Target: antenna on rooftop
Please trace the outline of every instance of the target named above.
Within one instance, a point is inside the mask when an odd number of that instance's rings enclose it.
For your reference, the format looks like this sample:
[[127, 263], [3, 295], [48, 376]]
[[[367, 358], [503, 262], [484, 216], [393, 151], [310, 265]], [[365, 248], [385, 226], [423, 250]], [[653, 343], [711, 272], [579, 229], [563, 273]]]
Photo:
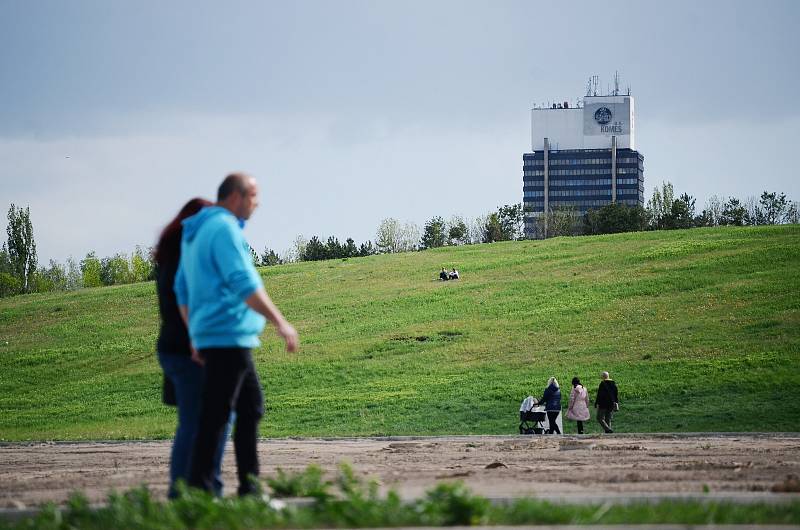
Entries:
[[593, 96], [597, 96], [597, 90], [599, 82], [599, 78], [597, 75], [593, 76], [592, 77], [592, 94]]
[[590, 77], [587, 82], [586, 92], [586, 96], [591, 96], [592, 86], [592, 77]]
[[618, 71], [615, 71], [614, 80], [614, 90], [613, 95], [618, 97], [619, 93], [619, 75]]
[[629, 84], [627, 87], [627, 95], [630, 96], [631, 94], [631, 88]]

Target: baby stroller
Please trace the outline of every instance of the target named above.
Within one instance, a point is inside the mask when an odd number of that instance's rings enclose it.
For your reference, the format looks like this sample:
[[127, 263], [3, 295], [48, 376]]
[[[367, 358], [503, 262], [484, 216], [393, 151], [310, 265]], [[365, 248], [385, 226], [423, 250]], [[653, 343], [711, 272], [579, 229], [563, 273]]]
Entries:
[[546, 419], [546, 413], [543, 406], [540, 406], [537, 399], [529, 395], [522, 403], [520, 407], [520, 419], [519, 430], [520, 434], [543, 434], [545, 430], [544, 423]]

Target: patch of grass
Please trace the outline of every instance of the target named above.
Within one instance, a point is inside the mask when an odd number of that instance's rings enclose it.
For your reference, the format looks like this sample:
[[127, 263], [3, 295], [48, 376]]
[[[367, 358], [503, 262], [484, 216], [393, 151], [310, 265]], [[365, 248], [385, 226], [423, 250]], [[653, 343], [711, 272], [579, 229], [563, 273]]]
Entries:
[[[578, 375], [594, 397], [599, 371], [609, 370], [620, 387], [622, 410], [616, 415], [615, 430], [622, 432], [705, 431], [794, 431], [800, 418], [800, 401], [785, 399], [785, 391], [800, 382], [800, 229], [799, 225], [665, 231], [452, 247], [422, 252], [286, 265], [261, 269], [267, 290], [301, 334], [301, 353], [287, 354], [271, 329], [254, 355], [265, 390], [267, 415], [260, 428], [263, 436], [322, 436], [516, 433], [518, 404], [529, 394], [541, 396], [548, 376], [555, 375], [564, 385], [565, 408], [570, 378]], [[31, 295], [0, 299], [0, 440], [167, 438], [174, 432], [175, 411], [160, 404], [161, 375], [154, 351], [158, 322], [154, 284], [148, 283], [73, 292]], [[450, 263], [463, 273], [460, 281], [437, 282], [436, 271]], [[599, 432], [599, 426], [590, 421], [589, 432]], [[782, 410], [781, 414], [763, 414], [763, 410]], [[566, 421], [567, 432], [574, 432], [574, 424]]]
[[377, 484], [358, 477], [349, 466], [343, 465], [335, 482], [338, 491], [329, 493], [332, 482], [322, 483], [316, 470], [281, 477], [280, 483], [300, 484], [309, 481], [322, 488], [314, 506], [281, 508], [256, 498], [234, 498], [217, 499], [197, 490], [184, 490], [178, 499], [165, 503], [154, 500], [145, 486], [120, 494], [111, 494], [105, 507], [92, 509], [82, 494], [74, 494], [64, 509], [49, 505], [37, 516], [14, 522], [0, 520], [0, 529], [142, 529], [190, 529], [313, 528], [363, 528], [431, 526], [578, 524], [796, 524], [800, 522], [800, 501], [783, 504], [757, 504], [739, 505], [727, 503], [687, 501], [668, 501], [657, 503], [582, 505], [554, 504], [534, 499], [519, 499], [507, 505], [491, 505], [487, 499], [474, 495], [461, 483], [440, 483], [418, 500], [404, 503], [393, 490], [383, 497], [378, 494]]
[[277, 469], [276, 476], [266, 479], [266, 483], [275, 497], [311, 497], [322, 500], [329, 498], [330, 496], [329, 490], [332, 485], [331, 482], [324, 480], [322, 471], [320, 467], [311, 464], [303, 473], [289, 473], [280, 468]]

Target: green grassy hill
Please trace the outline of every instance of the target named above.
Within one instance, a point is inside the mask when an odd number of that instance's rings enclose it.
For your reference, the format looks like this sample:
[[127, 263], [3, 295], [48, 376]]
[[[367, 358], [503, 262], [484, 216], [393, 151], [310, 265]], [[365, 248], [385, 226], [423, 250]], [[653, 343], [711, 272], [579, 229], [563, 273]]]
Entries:
[[[286, 436], [516, 433], [519, 402], [528, 394], [541, 395], [548, 376], [556, 375], [568, 396], [569, 380], [579, 374], [594, 395], [600, 370], [609, 370], [621, 389], [622, 409], [615, 424], [619, 432], [674, 431], [796, 431], [800, 419], [800, 225], [776, 227], [697, 229], [477, 245], [421, 252], [265, 268], [261, 271], [270, 294], [301, 333], [301, 352], [288, 355], [270, 327], [256, 356], [267, 402], [267, 419], [261, 424], [264, 436]], [[174, 410], [160, 404], [160, 373], [154, 352], [158, 318], [153, 283], [148, 283], [67, 293], [23, 296], [0, 300], [0, 440], [168, 437], [174, 428]], [[463, 275], [459, 282], [437, 282], [440, 267], [457, 267]], [[588, 432], [600, 431], [593, 421]]]

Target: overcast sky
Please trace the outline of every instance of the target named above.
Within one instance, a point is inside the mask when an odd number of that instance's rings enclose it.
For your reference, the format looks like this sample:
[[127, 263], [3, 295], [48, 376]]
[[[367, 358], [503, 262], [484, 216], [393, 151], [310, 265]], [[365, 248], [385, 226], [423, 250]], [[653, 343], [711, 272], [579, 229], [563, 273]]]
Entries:
[[41, 264], [96, 250], [101, 257], [153, 243], [161, 227], [193, 196], [213, 197], [219, 182], [229, 170], [246, 170], [259, 178], [263, 203], [245, 230], [252, 247], [285, 250], [298, 234], [372, 240], [380, 220], [389, 216], [421, 225], [433, 215], [473, 217], [522, 199], [522, 153], [530, 151], [530, 109], [535, 102], [571, 100], [584, 95], [587, 77], [599, 74], [604, 88], [618, 71], [636, 99], [636, 146], [645, 157], [646, 198], [663, 179], [696, 197], [700, 208], [711, 194], [744, 198], [767, 189], [800, 200], [796, 150], [800, 139], [800, 108], [794, 101], [800, 82], [800, 1], [623, 1], [609, 2], [327, 1], [265, 2], [0, 0], [0, 209], [5, 213], [11, 203], [30, 207]]

